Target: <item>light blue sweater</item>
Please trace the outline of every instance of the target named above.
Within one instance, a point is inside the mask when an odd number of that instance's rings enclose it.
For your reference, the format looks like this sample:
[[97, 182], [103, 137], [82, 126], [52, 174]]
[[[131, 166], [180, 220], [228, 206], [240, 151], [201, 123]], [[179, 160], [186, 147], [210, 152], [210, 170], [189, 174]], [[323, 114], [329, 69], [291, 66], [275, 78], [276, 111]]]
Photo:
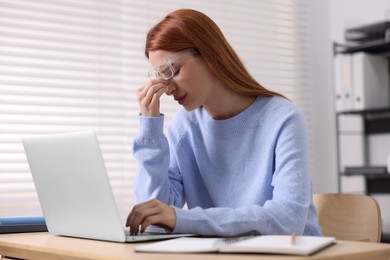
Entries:
[[[230, 236], [249, 233], [266, 234], [290, 234], [294, 232], [299, 235], [321, 235], [317, 214], [312, 202], [311, 181], [308, 168], [305, 124], [303, 116], [291, 102], [282, 97], [257, 97], [253, 104], [241, 113], [227, 120], [213, 120], [202, 107], [190, 112], [180, 109], [175, 116], [170, 126], [166, 137], [163, 132], [164, 116], [151, 118], [140, 116], [140, 132], [134, 141], [133, 152], [138, 164], [135, 186], [135, 191], [138, 202], [156, 198], [174, 207], [177, 218], [174, 232], [183, 233], [194, 233], [213, 236]], [[181, 209], [186, 202], [189, 209]]]

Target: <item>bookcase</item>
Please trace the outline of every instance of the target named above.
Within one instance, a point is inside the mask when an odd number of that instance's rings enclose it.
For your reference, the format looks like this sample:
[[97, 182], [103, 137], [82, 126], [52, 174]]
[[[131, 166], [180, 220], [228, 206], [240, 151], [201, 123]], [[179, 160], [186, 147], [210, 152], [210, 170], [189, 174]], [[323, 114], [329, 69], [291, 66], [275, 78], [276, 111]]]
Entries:
[[[366, 91], [366, 95], [382, 95], [382, 97], [377, 98], [377, 102], [373, 101], [368, 101], [367, 105], [353, 104], [355, 97], [349, 95], [348, 91], [342, 93], [338, 93], [338, 88], [334, 86], [335, 92], [337, 144], [338, 172], [338, 177], [339, 191], [343, 193], [358, 193], [371, 195], [386, 194], [390, 195], [390, 174], [383, 169], [386, 167], [386, 158], [375, 158], [372, 150], [380, 150], [381, 157], [385, 154], [390, 155], [390, 88], [389, 78], [390, 72], [389, 66], [390, 52], [390, 41], [382, 40], [369, 42], [351, 46], [337, 43], [333, 44], [335, 62], [342, 55], [348, 58], [342, 62], [350, 62], [350, 56], [365, 55], [381, 62], [373, 66], [382, 71], [375, 75], [375, 78], [369, 80], [374, 81], [373, 86], [374, 89]], [[334, 73], [335, 80], [334, 85], [338, 84], [337, 80], [340, 80], [338, 73], [350, 73], [344, 66], [334, 62]], [[387, 215], [383, 222], [390, 223], [390, 208], [382, 210], [382, 216]], [[345, 170], [348, 167], [361, 167], [361, 171], [352, 173]], [[390, 242], [390, 234], [388, 230], [383, 235], [383, 242]], [[347, 87], [350, 87], [357, 82], [349, 82], [342, 79]], [[385, 88], [381, 90], [375, 89], [375, 84]], [[380, 78], [379, 75], [387, 75], [387, 78]], [[390, 230], [390, 225], [388, 224], [387, 229]], [[340, 101], [341, 97], [345, 100]]]
[[[336, 108], [337, 145], [339, 178], [339, 190], [343, 193], [342, 184], [342, 178], [345, 174], [345, 167], [348, 166], [362, 167], [367, 166], [384, 166], [387, 164], [379, 165], [371, 165], [369, 138], [375, 135], [390, 133], [390, 88], [388, 79], [386, 80], [379, 79], [375, 83], [380, 85], [386, 90], [381, 93], [373, 93], [377, 95], [384, 94], [379, 104], [374, 104], [378, 107], [370, 108], [365, 108], [359, 105], [354, 107], [350, 103], [345, 105], [344, 109]], [[387, 78], [389, 78], [390, 72], [389, 66], [390, 50], [390, 41], [380, 40], [374, 42], [370, 42], [352, 46], [334, 43], [334, 55], [335, 59], [340, 55], [362, 53], [366, 53], [373, 57], [381, 57], [382, 60], [386, 60], [386, 63], [379, 64], [379, 68], [384, 71], [374, 76], [387, 74]], [[365, 174], [372, 178], [372, 175], [381, 176], [386, 179], [384, 181], [389, 181], [389, 185], [373, 186], [364, 184], [368, 190], [362, 189], [355, 192], [369, 193], [382, 192], [390, 193], [390, 179], [387, 178], [390, 174], [382, 174], [366, 172]], [[335, 89], [336, 107], [341, 95], [346, 95], [342, 98], [346, 98], [349, 103], [354, 97], [349, 93], [337, 93], [337, 89]], [[335, 77], [338, 70], [343, 69], [335, 67]], [[352, 83], [343, 83], [346, 84], [356, 84], [356, 82]], [[390, 146], [388, 153], [390, 155]]]

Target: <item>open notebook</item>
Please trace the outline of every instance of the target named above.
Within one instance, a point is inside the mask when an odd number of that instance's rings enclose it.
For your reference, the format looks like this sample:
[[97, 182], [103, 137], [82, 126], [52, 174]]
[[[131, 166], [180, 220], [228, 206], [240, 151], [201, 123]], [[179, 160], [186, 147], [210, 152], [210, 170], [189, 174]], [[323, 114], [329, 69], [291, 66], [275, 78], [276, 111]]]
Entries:
[[172, 253], [202, 253], [209, 252], [232, 253], [265, 253], [280, 254], [303, 255], [310, 255], [328, 246], [332, 245], [335, 241], [335, 237], [305, 236], [297, 236], [294, 243], [292, 243], [291, 236], [283, 235], [264, 235], [262, 236], [241, 237], [233, 238], [213, 238], [191, 237], [179, 238], [166, 241], [158, 242], [142, 245], [135, 247], [135, 252], [149, 252]]

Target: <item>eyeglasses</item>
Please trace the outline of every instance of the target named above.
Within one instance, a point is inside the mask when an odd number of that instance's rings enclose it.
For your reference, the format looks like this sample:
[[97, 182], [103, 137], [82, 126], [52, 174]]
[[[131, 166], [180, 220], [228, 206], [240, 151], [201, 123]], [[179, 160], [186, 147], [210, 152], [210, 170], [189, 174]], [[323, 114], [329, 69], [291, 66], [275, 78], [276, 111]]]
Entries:
[[161, 78], [165, 80], [169, 80], [173, 78], [174, 77], [176, 72], [177, 72], [172, 63], [175, 61], [185, 57], [189, 55], [195, 55], [199, 54], [197, 50], [193, 49], [186, 49], [186, 50], [176, 53], [173, 55], [168, 57], [163, 60], [163, 64], [157, 67], [152, 69], [148, 72], [148, 76], [151, 80], [159, 78]]
[[156, 79], [160, 77], [164, 79], [165, 80], [170, 80], [174, 76], [176, 71], [175, 70], [172, 64], [172, 56], [165, 58], [164, 61], [163, 65], [161, 65], [153, 69], [152, 69], [148, 72], [148, 76], [151, 80]]

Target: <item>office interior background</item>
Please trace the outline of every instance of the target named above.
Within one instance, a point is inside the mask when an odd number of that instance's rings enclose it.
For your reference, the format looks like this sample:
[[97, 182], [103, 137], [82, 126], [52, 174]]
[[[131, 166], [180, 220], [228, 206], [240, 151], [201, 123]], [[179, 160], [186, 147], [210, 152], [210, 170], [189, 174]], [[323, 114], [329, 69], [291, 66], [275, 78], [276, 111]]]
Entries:
[[[131, 149], [131, 143], [138, 130], [138, 106], [135, 96], [135, 90], [146, 82], [149, 65], [143, 53], [145, 36], [149, 28], [163, 18], [165, 14], [179, 8], [192, 8], [204, 12], [218, 24], [249, 70], [262, 85], [285, 95], [300, 108], [305, 116], [307, 124], [313, 189], [315, 193], [340, 191], [337, 162], [336, 119], [333, 83], [333, 42], [343, 43], [346, 28], [390, 19], [390, 0], [272, 0], [250, 1], [218, 0], [214, 1], [200, 0], [196, 1], [98, 0], [0, 0], [0, 216], [42, 214], [21, 142], [23, 136], [86, 130], [95, 130], [98, 135], [107, 169], [120, 212], [124, 218], [134, 204], [133, 182], [136, 166]], [[372, 147], [372, 155], [376, 163], [386, 165], [387, 154], [390, 154], [390, 135], [384, 134], [373, 140], [372, 146], [379, 144], [388, 149]], [[162, 97], [161, 110], [166, 116], [165, 128], [179, 106], [169, 97]], [[386, 207], [387, 196], [381, 195], [376, 197], [381, 204], [385, 230], [390, 230], [390, 208]]]

